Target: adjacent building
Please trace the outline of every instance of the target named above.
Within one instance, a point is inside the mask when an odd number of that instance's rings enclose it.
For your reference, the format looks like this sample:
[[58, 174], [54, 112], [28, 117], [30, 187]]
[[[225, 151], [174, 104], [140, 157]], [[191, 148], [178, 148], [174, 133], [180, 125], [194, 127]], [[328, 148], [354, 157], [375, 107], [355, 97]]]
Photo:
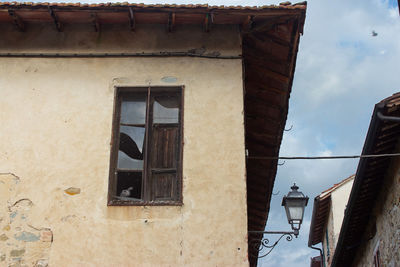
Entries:
[[248, 246], [248, 231], [264, 231], [278, 160], [257, 160], [256, 157], [273, 157], [278, 155], [286, 119], [300, 37], [304, 26], [306, 3], [291, 4], [287, 2], [277, 6], [251, 7], [231, 7], [200, 5], [85, 4], [13, 3], [1, 2], [0, 10], [0, 156], [0, 266], [222, 266], [255, 266], [257, 262], [257, 249]]
[[360, 266], [365, 267], [369, 266], [380, 267], [384, 266], [397, 267], [400, 262], [400, 156], [396, 156], [400, 151], [399, 143], [400, 137], [400, 92], [376, 104], [372, 117], [362, 154], [371, 156], [361, 158], [355, 175], [348, 178], [325, 191], [315, 198], [308, 247], [322, 243], [321, 255], [312, 259], [311, 266]]
[[[358, 167], [344, 217], [340, 233], [332, 260], [332, 266], [379, 266], [394, 267], [399, 266], [400, 258], [400, 156], [383, 156], [381, 157], [361, 158]], [[399, 144], [400, 136], [400, 92], [376, 104], [362, 153], [364, 155], [376, 155], [395, 154], [400, 152]]]
[[348, 199], [353, 184], [354, 174], [331, 187], [320, 194], [314, 200], [313, 210], [309, 235], [308, 246], [310, 247], [321, 243], [322, 247], [322, 254], [313, 260], [314, 264], [320, 266], [330, 266], [331, 264], [333, 254], [334, 254], [344, 215], [344, 213]]

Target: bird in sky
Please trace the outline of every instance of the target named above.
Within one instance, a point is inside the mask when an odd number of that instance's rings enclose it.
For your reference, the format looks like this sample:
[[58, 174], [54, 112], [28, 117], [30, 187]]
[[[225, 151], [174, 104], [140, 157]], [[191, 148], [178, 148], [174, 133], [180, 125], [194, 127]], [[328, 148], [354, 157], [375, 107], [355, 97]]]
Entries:
[[372, 32], [372, 36], [375, 37], [379, 34], [373, 30]]
[[122, 190], [120, 194], [120, 197], [129, 197], [131, 194], [131, 190], [133, 190], [133, 187], [129, 187], [129, 188]]

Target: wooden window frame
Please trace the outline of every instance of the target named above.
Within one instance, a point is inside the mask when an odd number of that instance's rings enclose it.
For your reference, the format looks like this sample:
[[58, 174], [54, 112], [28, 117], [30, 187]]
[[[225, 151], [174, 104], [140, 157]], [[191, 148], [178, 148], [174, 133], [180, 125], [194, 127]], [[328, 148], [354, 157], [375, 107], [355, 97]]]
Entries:
[[[110, 159], [110, 167], [107, 206], [179, 206], [183, 205], [183, 198], [182, 194], [183, 182], [182, 170], [183, 158], [183, 129], [184, 99], [184, 86], [151, 86], [147, 87], [115, 87], [114, 94], [114, 105], [112, 129], [112, 137]], [[150, 118], [153, 113], [152, 109], [154, 102], [154, 96], [161, 95], [167, 95], [172, 94], [179, 95], [180, 99], [180, 105], [179, 110], [178, 123], [172, 124], [178, 127], [178, 143], [174, 145], [177, 146], [177, 161], [175, 170], [177, 183], [176, 187], [176, 200], [151, 200], [152, 194], [150, 187], [150, 174], [158, 171], [154, 169], [150, 170], [149, 167], [150, 156], [152, 153], [150, 150], [151, 146], [149, 139], [152, 134], [152, 128], [155, 127]], [[145, 153], [143, 163], [141, 200], [121, 200], [116, 198], [117, 176], [118, 171], [117, 166], [120, 137], [120, 128], [122, 95], [126, 94], [146, 94], [146, 109], [145, 128], [144, 147]], [[162, 172], [167, 173], [169, 169], [163, 169]]]

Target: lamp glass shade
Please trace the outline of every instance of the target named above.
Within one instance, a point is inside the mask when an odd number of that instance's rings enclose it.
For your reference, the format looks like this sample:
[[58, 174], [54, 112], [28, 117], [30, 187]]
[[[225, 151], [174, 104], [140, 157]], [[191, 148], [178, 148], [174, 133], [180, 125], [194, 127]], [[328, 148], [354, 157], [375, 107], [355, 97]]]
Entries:
[[290, 191], [286, 197], [285, 195], [282, 201], [282, 204], [285, 208], [288, 221], [291, 225], [293, 230], [299, 230], [303, 219], [305, 206], [307, 206], [308, 201], [308, 197], [306, 196], [301, 192], [297, 191], [298, 187], [294, 184], [295, 185], [291, 187], [292, 191]]

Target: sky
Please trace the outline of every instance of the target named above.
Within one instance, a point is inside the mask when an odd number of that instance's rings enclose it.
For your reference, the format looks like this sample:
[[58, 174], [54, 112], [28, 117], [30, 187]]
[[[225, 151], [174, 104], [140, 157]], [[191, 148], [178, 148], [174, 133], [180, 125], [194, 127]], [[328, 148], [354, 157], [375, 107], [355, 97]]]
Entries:
[[[400, 90], [400, 18], [396, 0], [308, 0], [304, 34], [301, 38], [289, 107], [289, 111], [286, 128], [291, 130], [285, 132], [280, 152], [282, 156], [357, 155], [361, 153], [374, 105], [383, 99]], [[313, 200], [317, 195], [334, 184], [355, 173], [358, 163], [357, 159], [339, 160], [286, 160], [278, 169], [266, 231], [291, 231], [284, 210], [281, 206], [282, 197], [287, 194], [294, 181], [298, 184], [302, 192], [310, 197], [299, 237], [290, 242], [282, 240], [271, 254], [259, 261], [259, 266], [290, 267], [310, 266], [310, 257], [317, 256], [318, 252], [307, 247]], [[142, 1], [147, 4], [152, 3], [174, 3], [178, 4], [197, 3], [207, 3], [211, 5], [239, 5], [248, 6], [276, 4], [283, 1], [237, 0], [212, 0], [208, 1], [170, 0], [166, 1], [156, 0]], [[377, 36], [372, 36], [372, 31], [377, 32]], [[104, 2], [102, 1], [79, 1], [83, 2]]]
[[[400, 90], [400, 18], [396, 1], [370, 0], [338, 0], [334, 1], [322, 0], [308, 2], [304, 34], [301, 38], [286, 127], [288, 129], [293, 125], [292, 130], [285, 132], [279, 156], [360, 155], [363, 146], [374, 106], [379, 101]], [[281, 206], [282, 197], [288, 193], [294, 181], [298, 184], [302, 192], [310, 198], [298, 239], [289, 242], [282, 240], [271, 254], [259, 261], [259, 266], [310, 266], [310, 257], [318, 255], [318, 251], [309, 249], [307, 245], [314, 198], [325, 189], [355, 173], [359, 159], [346, 159], [344, 160], [311, 160], [281, 161], [283, 165], [278, 167], [273, 196], [266, 230], [290, 230], [284, 210]], [[372, 36], [372, 31], [377, 32], [377, 36]]]

